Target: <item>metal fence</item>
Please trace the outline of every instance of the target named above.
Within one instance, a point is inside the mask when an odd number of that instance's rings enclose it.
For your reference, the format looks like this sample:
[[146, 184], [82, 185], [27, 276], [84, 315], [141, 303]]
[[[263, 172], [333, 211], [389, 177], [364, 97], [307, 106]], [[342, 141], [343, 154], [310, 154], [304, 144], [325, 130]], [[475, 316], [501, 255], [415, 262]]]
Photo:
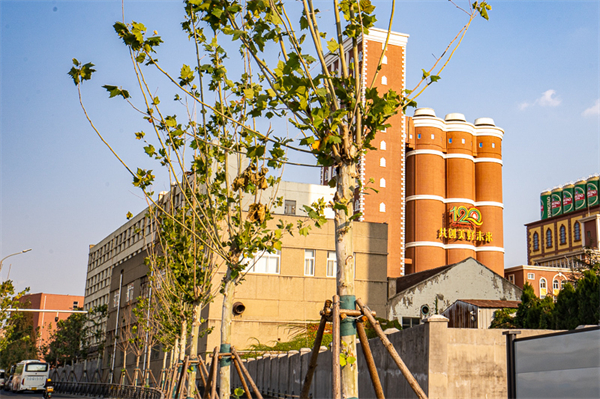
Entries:
[[55, 391], [59, 393], [100, 398], [131, 399], [164, 399], [164, 395], [161, 390], [154, 388], [104, 383], [82, 382], [55, 382]]

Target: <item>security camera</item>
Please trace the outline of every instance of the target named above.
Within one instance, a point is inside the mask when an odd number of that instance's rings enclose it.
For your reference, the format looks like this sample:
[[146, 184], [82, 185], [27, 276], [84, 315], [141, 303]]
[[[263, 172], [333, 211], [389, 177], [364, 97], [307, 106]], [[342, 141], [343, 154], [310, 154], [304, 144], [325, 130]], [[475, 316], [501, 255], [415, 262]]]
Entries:
[[59, 317], [57, 316], [55, 316], [54, 321], [57, 322], [59, 321]]

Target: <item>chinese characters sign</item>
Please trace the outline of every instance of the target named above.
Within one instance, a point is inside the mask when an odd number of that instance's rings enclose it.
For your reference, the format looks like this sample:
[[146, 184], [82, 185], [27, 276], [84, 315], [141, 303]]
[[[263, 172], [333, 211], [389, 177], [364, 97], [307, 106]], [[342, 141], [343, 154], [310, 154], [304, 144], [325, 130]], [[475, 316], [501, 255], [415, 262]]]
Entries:
[[457, 207], [453, 207], [449, 212], [449, 223], [450, 227], [446, 228], [443, 227], [438, 230], [438, 239], [442, 239], [474, 242], [483, 242], [487, 243], [492, 242], [492, 232], [483, 232], [476, 229], [483, 224], [481, 212], [476, 208], [467, 208], [464, 206], [459, 206]]

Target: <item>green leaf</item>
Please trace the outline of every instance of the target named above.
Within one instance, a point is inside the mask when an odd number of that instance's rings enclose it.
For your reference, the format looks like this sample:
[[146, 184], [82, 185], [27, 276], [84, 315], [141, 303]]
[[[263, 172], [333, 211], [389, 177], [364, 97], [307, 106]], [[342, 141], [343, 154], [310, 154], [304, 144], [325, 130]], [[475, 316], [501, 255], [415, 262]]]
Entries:
[[346, 358], [345, 354], [341, 353], [340, 352], [339, 357], [340, 366], [343, 367], [347, 364]]
[[112, 97], [120, 96], [124, 98], [125, 99], [130, 98], [130, 96], [127, 90], [123, 90], [115, 86], [107, 85], [101, 86], [104, 88], [110, 93], [110, 98], [114, 98]]
[[430, 78], [431, 82], [436, 82], [440, 80], [441, 78], [440, 76], [436, 75], [431, 75]]
[[332, 53], [336, 53], [339, 49], [339, 45], [337, 41], [335, 39], [331, 39], [331, 40], [327, 42], [327, 46], [328, 50]]

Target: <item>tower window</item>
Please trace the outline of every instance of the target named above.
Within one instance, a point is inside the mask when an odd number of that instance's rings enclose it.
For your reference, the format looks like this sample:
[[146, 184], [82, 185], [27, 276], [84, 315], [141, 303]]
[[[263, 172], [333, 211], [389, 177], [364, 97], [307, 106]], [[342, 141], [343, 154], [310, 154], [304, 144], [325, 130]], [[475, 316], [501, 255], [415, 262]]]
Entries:
[[381, 82], [383, 85], [387, 85], [387, 78], [386, 76], [382, 76], [381, 81]]
[[479, 148], [482, 148], [483, 147], [483, 143], [481, 142], [479, 142]]
[[420, 132], [417, 136], [418, 139], [421, 139], [421, 135]]
[[492, 143], [492, 148], [495, 148], [495, 143]]
[[380, 150], [386, 150], [386, 143], [385, 141], [381, 141], [380, 144]]
[[387, 64], [387, 56], [384, 55], [382, 58], [382, 64]]
[[381, 178], [379, 184], [380, 187], [386, 187], [386, 180], [383, 178]]
[[449, 138], [448, 142], [451, 144], [452, 142], [452, 138]]
[[533, 235], [533, 249], [534, 251], [538, 251], [539, 249], [539, 235], [536, 231]]
[[380, 157], [380, 167], [386, 167], [386, 159], [382, 157], [381, 159]]
[[465, 144], [465, 140], [464, 137], [462, 140], [462, 144]]
[[432, 140], [435, 139], [435, 135], [433, 134], [431, 134], [431, 138]]
[[386, 211], [386, 207], [385, 203], [381, 202], [383, 203], [380, 203], [379, 210], [380, 212], [385, 213]]
[[547, 248], [551, 248], [553, 246], [552, 243], [552, 232], [549, 228], [546, 232], [546, 246]]
[[560, 230], [560, 244], [562, 245], [566, 244], [566, 229], [564, 225], [561, 225]]
[[574, 240], [576, 241], [580, 241], [581, 239], [581, 226], [579, 222], [575, 222], [574, 227]]

